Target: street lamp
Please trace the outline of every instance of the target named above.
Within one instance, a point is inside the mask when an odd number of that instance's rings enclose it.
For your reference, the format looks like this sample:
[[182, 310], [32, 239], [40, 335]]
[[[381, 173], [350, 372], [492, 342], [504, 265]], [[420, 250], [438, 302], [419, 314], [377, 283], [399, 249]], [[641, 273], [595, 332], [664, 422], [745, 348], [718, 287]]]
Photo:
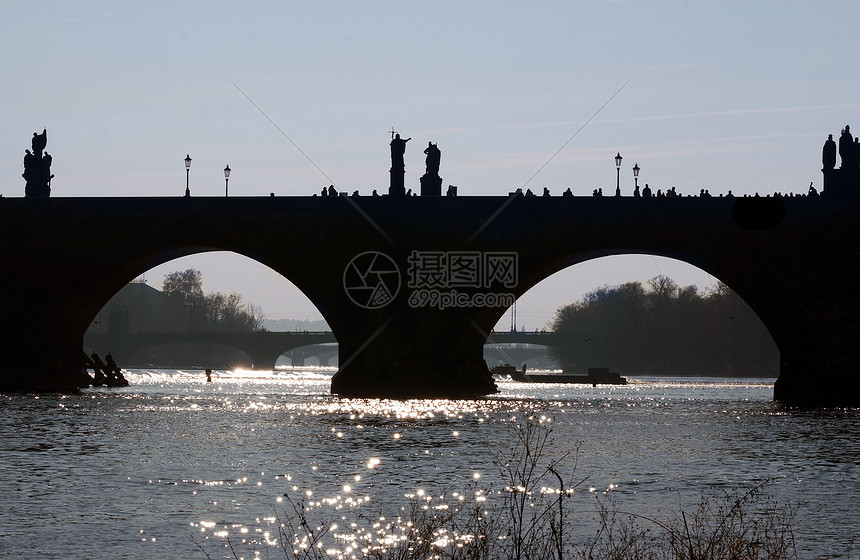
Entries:
[[635, 187], [638, 188], [638, 176], [640, 169], [638, 165], [638, 163], [636, 163], [633, 168], [634, 179], [635, 183]]
[[621, 196], [620, 189], [620, 169], [623, 157], [619, 153], [616, 154], [615, 160], [617, 171], [617, 177], [616, 196]]
[[225, 197], [229, 196], [228, 195], [228, 183], [231, 170], [228, 164], [224, 169], [225, 183]]
[[185, 159], [186, 175], [186, 187], [185, 196], [188, 197], [190, 196], [189, 182], [190, 168], [192, 160], [188, 154]]

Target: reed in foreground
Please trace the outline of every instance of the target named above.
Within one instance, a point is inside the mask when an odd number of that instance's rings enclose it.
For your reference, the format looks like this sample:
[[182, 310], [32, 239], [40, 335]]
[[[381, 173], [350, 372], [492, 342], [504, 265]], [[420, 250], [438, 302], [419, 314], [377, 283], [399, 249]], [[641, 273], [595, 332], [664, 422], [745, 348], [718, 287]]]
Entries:
[[[774, 502], [769, 492], [769, 480], [752, 488], [736, 489], [716, 497], [702, 496], [698, 504], [689, 511], [683, 509], [664, 520], [621, 511], [609, 497], [596, 498], [593, 511], [577, 512], [571, 499], [586, 479], [576, 479], [576, 454], [551, 458], [552, 431], [548, 424], [532, 417], [514, 426], [511, 448], [494, 461], [499, 476], [495, 484], [472, 479], [464, 491], [419, 492], [406, 495], [407, 502], [395, 516], [369, 516], [357, 511], [350, 522], [333, 514], [319, 516], [321, 510], [308, 507], [307, 498], [284, 494], [287, 510], [275, 513], [278, 536], [270, 541], [244, 540], [240, 547], [253, 558], [275, 554], [290, 560], [366, 559], [371, 560], [543, 560], [577, 558], [584, 560], [780, 560], [797, 558], [792, 527], [795, 509]], [[229, 538], [224, 545], [234, 559], [243, 558]], [[584, 523], [584, 512], [597, 523]], [[208, 558], [212, 558], [202, 545], [198, 544]], [[570, 471], [566, 476], [562, 466]]]

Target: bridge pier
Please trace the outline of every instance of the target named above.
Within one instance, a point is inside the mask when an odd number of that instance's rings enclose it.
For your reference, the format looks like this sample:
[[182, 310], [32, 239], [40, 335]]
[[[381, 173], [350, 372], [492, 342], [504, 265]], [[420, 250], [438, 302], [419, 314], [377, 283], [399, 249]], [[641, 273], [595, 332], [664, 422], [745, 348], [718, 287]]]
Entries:
[[339, 344], [340, 368], [332, 379], [331, 393], [345, 397], [406, 399], [415, 398], [473, 398], [499, 392], [483, 358], [483, 346], [486, 336], [464, 314], [436, 311], [439, 315], [401, 309], [390, 321], [378, 327], [365, 330], [351, 328], [348, 333], [336, 333]]
[[780, 375], [774, 385], [774, 399], [788, 405], [809, 406], [860, 406], [860, 388], [857, 383], [860, 378], [860, 351], [856, 334], [859, 330], [843, 325], [843, 328], [810, 328], [787, 333], [780, 346]]

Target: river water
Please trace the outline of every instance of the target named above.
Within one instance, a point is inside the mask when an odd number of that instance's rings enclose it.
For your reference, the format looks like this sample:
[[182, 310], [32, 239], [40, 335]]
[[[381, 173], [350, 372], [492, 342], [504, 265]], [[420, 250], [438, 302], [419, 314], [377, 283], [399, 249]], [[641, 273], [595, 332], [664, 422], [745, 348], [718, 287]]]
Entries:
[[634, 378], [625, 386], [500, 383], [501, 393], [486, 399], [466, 401], [390, 401], [343, 399], [328, 395], [331, 372], [310, 368], [272, 372], [215, 371], [210, 384], [201, 372], [131, 370], [127, 389], [89, 389], [74, 395], [0, 394], [0, 476], [3, 490], [0, 511], [0, 558], [232, 558], [227, 539], [242, 558], [284, 558], [276, 546], [278, 519], [290, 510], [283, 494], [304, 500], [322, 517], [391, 516], [407, 503], [407, 494], [464, 488], [477, 481], [491, 485], [498, 472], [493, 462], [511, 447], [512, 424], [527, 416], [542, 417], [552, 431], [550, 453], [568, 457], [566, 464], [580, 483], [574, 504], [584, 519], [593, 518], [594, 500], [610, 497], [623, 509], [660, 519], [693, 503], [700, 492], [710, 494], [771, 480], [766, 487], [777, 502], [798, 508], [793, 525], [800, 559], [857, 557], [860, 495], [860, 409], [791, 409], [772, 402], [772, 379]]

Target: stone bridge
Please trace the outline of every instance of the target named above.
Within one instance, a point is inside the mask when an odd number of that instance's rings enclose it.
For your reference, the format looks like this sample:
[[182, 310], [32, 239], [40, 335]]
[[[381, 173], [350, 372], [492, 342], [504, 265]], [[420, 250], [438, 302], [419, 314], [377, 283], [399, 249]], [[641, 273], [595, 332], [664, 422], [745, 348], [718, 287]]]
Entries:
[[[274, 369], [279, 357], [288, 354], [295, 365], [308, 357], [324, 354], [331, 356], [337, 353], [337, 348], [329, 345], [337, 342], [332, 331], [242, 332], [149, 332], [100, 333], [88, 331], [84, 337], [84, 345], [102, 354], [110, 352], [119, 364], [125, 367], [135, 368], [140, 366], [139, 354], [144, 350], [162, 345], [185, 344], [217, 345], [241, 350], [251, 357], [249, 367], [266, 370]], [[545, 332], [494, 331], [490, 333], [486, 344], [526, 343], [547, 346], [559, 344], [555, 332]]]
[[781, 368], [774, 397], [787, 403], [860, 405], [860, 290], [856, 287], [860, 276], [860, 208], [856, 170], [826, 169], [824, 195], [813, 197], [716, 198], [379, 196], [369, 197], [0, 198], [0, 288], [8, 300], [0, 320], [0, 386], [5, 389], [65, 389], [80, 385], [80, 358], [85, 330], [106, 301], [125, 284], [154, 266], [182, 256], [209, 251], [232, 251], [259, 261], [289, 279], [317, 306], [339, 342], [340, 367], [332, 381], [332, 393], [348, 396], [399, 397], [473, 397], [495, 391], [481, 355], [486, 337], [514, 299], [556, 271], [602, 256], [634, 253], [660, 255], [685, 261], [710, 273], [736, 291], [760, 317], [780, 350]]
[[328, 331], [315, 332], [309, 331], [285, 332], [180, 332], [88, 333], [84, 337], [84, 344], [102, 353], [110, 351], [116, 361], [124, 367], [136, 367], [133, 361], [140, 351], [161, 345], [176, 344], [206, 344], [230, 347], [244, 351], [252, 359], [250, 366], [256, 369], [272, 370], [281, 355], [298, 348], [337, 342], [332, 332]]

